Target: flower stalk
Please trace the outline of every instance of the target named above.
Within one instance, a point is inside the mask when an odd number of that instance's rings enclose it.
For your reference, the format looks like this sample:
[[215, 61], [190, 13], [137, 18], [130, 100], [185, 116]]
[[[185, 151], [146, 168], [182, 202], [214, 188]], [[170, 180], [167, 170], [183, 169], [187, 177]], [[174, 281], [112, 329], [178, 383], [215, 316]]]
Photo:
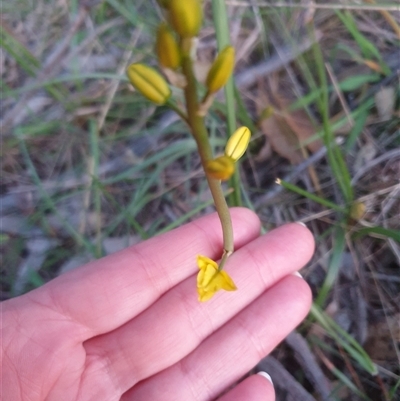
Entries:
[[[199, 107], [199, 103], [197, 95], [197, 82], [193, 70], [193, 63], [191, 57], [191, 39], [184, 39], [182, 42], [182, 69], [187, 81], [187, 85], [184, 90], [189, 125], [193, 136], [196, 141], [202, 165], [205, 172], [207, 163], [213, 159], [212, 149], [208, 137], [208, 133], [204, 123], [204, 118], [198, 114]], [[226, 200], [221, 187], [220, 181], [212, 177], [206, 173], [207, 180], [222, 227], [223, 235], [223, 253], [219, 268], [222, 270], [228, 256], [232, 254], [234, 250], [233, 233], [231, 218]]]
[[215, 158], [210, 143], [204, 117], [212, 103], [214, 94], [224, 86], [231, 76], [234, 66], [235, 51], [232, 46], [225, 47], [217, 56], [210, 69], [205, 82], [206, 95], [200, 100], [199, 93], [199, 84], [194, 73], [194, 49], [195, 37], [198, 33], [202, 22], [202, 8], [200, 0], [157, 0], [165, 9], [170, 26], [164, 23], [158, 28], [156, 50], [160, 67], [171, 84], [184, 90], [185, 110], [181, 110], [171, 97], [171, 91], [167, 82], [153, 68], [138, 64], [133, 64], [127, 68], [127, 74], [134, 87], [146, 97], [154, 103], [167, 106], [174, 110], [187, 124], [196, 142], [200, 158], [221, 224], [223, 236], [223, 249], [219, 264], [203, 255], [198, 257], [199, 272], [197, 278], [197, 288], [200, 302], [210, 299], [218, 290], [235, 291], [236, 287], [229, 275], [223, 270], [228, 258], [234, 251], [234, 243], [232, 223], [228, 206], [221, 185], [221, 180], [228, 180], [235, 171], [235, 163], [246, 151], [250, 138], [250, 132], [248, 128], [242, 127], [236, 130], [227, 143], [224, 155]]

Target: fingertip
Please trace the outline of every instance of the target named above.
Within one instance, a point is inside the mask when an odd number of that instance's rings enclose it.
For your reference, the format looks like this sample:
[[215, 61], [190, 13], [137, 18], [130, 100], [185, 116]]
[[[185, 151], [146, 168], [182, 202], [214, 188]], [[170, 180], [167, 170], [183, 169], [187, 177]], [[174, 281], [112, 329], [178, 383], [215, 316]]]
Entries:
[[275, 401], [275, 394], [274, 387], [271, 381], [266, 379], [266, 376], [256, 374], [248, 377], [227, 393], [218, 399], [221, 401], [238, 401], [236, 400], [255, 401], [263, 400], [268, 401]]
[[295, 276], [296, 276], [302, 279], [303, 279], [303, 277], [299, 271], [296, 271], [291, 274]]
[[273, 385], [273, 383], [272, 379], [270, 375], [264, 371], [260, 371], [256, 373], [261, 376], [262, 377], [263, 377], [267, 380]]
[[301, 221], [297, 221], [296, 224], [298, 224], [302, 226], [303, 227], [307, 228], [306, 224], [305, 223]]
[[313, 234], [307, 227], [304, 223], [300, 222], [296, 222], [294, 223], [290, 223], [284, 226], [289, 228], [295, 232], [296, 238], [298, 242], [299, 240], [301, 246], [305, 252], [305, 256], [308, 262], [312, 257], [314, 253], [315, 249], [315, 240]]
[[[310, 310], [312, 302], [312, 293], [311, 289], [309, 285], [302, 277], [300, 281], [299, 278], [297, 275], [291, 274], [285, 278], [290, 281], [287, 284], [287, 292], [291, 295], [295, 305], [293, 305], [297, 310], [296, 315], [300, 317], [300, 322], [306, 317]], [[295, 295], [295, 298], [292, 297]]]

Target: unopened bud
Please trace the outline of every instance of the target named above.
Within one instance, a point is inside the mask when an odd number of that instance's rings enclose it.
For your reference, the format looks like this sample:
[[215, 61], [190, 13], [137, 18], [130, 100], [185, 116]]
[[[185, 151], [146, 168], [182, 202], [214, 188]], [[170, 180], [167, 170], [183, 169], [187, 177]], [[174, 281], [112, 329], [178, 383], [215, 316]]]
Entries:
[[366, 211], [366, 204], [360, 201], [356, 201], [351, 205], [350, 212], [350, 216], [353, 220], [358, 221], [363, 217]]
[[166, 24], [162, 23], [160, 26], [157, 33], [156, 46], [156, 51], [160, 65], [165, 68], [168, 68], [173, 70], [177, 69], [180, 65], [181, 58], [178, 44], [175, 39], [173, 34]]
[[222, 180], [226, 180], [231, 177], [235, 170], [234, 160], [227, 156], [221, 156], [217, 158], [212, 160], [211, 160], [206, 163], [206, 173], [210, 176], [215, 179]]
[[271, 106], [267, 106], [266, 108], [262, 110], [260, 114], [259, 119], [261, 121], [265, 120], [273, 116], [274, 114], [274, 108]]
[[210, 92], [216, 92], [220, 89], [226, 84], [232, 73], [234, 67], [235, 49], [231, 46], [227, 46], [222, 50], [214, 61], [208, 73], [205, 84], [209, 91]]
[[201, 26], [203, 14], [200, 0], [170, 0], [168, 3], [168, 9], [170, 18], [170, 22], [175, 31], [183, 38], [188, 38], [197, 36]]
[[146, 65], [136, 63], [138, 64], [131, 64], [127, 69], [127, 76], [132, 84], [141, 94], [154, 103], [161, 105], [166, 103], [171, 94], [171, 91], [165, 79], [154, 69]]
[[251, 134], [250, 130], [246, 126], [242, 126], [235, 131], [229, 139], [226, 145], [225, 150], [225, 155], [232, 159], [235, 163], [245, 152], [248, 146], [250, 140]]

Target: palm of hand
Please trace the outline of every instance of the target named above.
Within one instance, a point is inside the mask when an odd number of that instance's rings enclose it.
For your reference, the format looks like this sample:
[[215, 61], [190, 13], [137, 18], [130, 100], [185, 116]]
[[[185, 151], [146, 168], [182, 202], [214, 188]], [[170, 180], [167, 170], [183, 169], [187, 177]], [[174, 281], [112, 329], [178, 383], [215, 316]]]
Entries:
[[[236, 292], [219, 294], [205, 304], [198, 302], [195, 287], [195, 253], [213, 256], [220, 247], [219, 223], [215, 215], [205, 217], [171, 232], [92, 263], [62, 276], [44, 286], [21, 297], [4, 302], [2, 306], [2, 379], [4, 400], [23, 401], [150, 400], [212, 400], [236, 381], [270, 351], [303, 319], [310, 305], [310, 292], [305, 282], [290, 274], [303, 266], [311, 256], [313, 243], [310, 233], [300, 225], [290, 224], [259, 238], [259, 220], [250, 212], [243, 209], [232, 209], [238, 251], [230, 258], [228, 268], [240, 290]], [[261, 390], [273, 400], [273, 387], [262, 378], [252, 376], [223, 396], [221, 400], [243, 399], [249, 401], [257, 399]]]

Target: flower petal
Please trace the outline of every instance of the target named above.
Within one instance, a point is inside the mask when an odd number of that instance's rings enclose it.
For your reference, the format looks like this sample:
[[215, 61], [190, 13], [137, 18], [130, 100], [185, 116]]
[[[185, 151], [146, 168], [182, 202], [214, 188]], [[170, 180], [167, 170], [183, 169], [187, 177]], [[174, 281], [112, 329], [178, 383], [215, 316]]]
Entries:
[[205, 269], [208, 264], [210, 264], [214, 266], [217, 271], [218, 269], [218, 264], [214, 261], [206, 256], [198, 255], [197, 260], [197, 262], [199, 269]]
[[214, 278], [218, 273], [218, 271], [210, 264], [208, 264], [205, 269], [201, 269], [197, 277], [197, 286], [200, 288], [207, 288], [212, 282]]
[[237, 288], [231, 277], [229, 276], [227, 272], [223, 271], [220, 271], [218, 277], [215, 279], [218, 280], [218, 285], [219, 289], [223, 289], [227, 291], [233, 291], [237, 290]]

